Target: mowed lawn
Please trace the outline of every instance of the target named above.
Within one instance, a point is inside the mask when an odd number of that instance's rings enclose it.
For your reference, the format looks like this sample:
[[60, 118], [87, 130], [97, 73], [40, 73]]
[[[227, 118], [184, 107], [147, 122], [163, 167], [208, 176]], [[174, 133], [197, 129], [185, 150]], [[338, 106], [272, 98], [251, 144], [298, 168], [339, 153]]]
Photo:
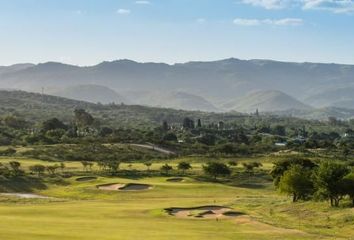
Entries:
[[[87, 182], [77, 182], [75, 178], [69, 179], [67, 185], [53, 185], [38, 193], [58, 198], [53, 200], [25, 200], [3, 199], [0, 204], [0, 239], [12, 240], [69, 239], [85, 239], [90, 240], [105, 239], [135, 239], [153, 240], [166, 239], [215, 239], [219, 240], [228, 239], [324, 239], [325, 235], [319, 235], [264, 222], [257, 211], [258, 202], [287, 201], [287, 199], [277, 195], [273, 190], [268, 187], [257, 189], [238, 188], [215, 183], [204, 183], [189, 179], [180, 183], [170, 183], [164, 178], [126, 179], [101, 177], [96, 180]], [[211, 219], [187, 219], [170, 216], [164, 212], [163, 208], [174, 207], [194, 207], [204, 205], [223, 205], [231, 207], [246, 214], [245, 216], [219, 220]], [[104, 191], [96, 188], [97, 184], [114, 183], [130, 183], [128, 182], [152, 184], [153, 188], [149, 190], [130, 192]]]
[[[239, 239], [350, 239], [354, 234], [354, 209], [347, 206], [339, 208], [330, 208], [326, 202], [302, 202], [293, 204], [287, 196], [281, 195], [272, 187], [271, 180], [260, 175], [251, 177], [240, 174], [243, 170], [241, 164], [235, 168], [233, 180], [227, 184], [207, 182], [186, 177], [184, 182], [168, 182], [166, 177], [148, 177], [140, 178], [136, 174], [130, 178], [108, 177], [99, 177], [93, 181], [80, 182], [76, 181], [77, 177], [94, 174], [98, 169], [97, 165], [93, 169], [93, 173], [85, 173], [80, 162], [65, 162], [67, 171], [79, 176], [59, 180], [47, 177], [45, 180], [46, 188], [39, 188], [33, 192], [41, 195], [53, 197], [53, 199], [19, 199], [15, 197], [0, 196], [0, 239], [9, 240], [33, 240], [80, 239], [127, 240], [198, 239], [219, 240], [228, 239], [232, 240]], [[163, 208], [178, 207], [195, 207], [204, 205], [219, 205], [232, 207], [236, 211], [245, 214], [231, 219], [209, 219], [177, 218], [166, 213]], [[142, 183], [151, 185], [152, 189], [132, 192], [114, 191], [106, 191], [98, 189], [97, 185], [111, 183]], [[2, 157], [0, 163], [6, 164], [10, 161], [17, 160], [21, 162], [22, 168], [28, 172], [29, 167], [35, 164], [52, 165], [57, 163], [25, 158], [10, 158]], [[188, 173], [202, 175], [202, 163], [193, 158], [186, 158], [167, 161], [175, 170], [179, 161], [187, 161], [192, 163], [193, 169]], [[146, 166], [142, 163], [121, 164], [121, 170], [137, 170], [146, 172]], [[271, 158], [247, 159], [239, 159], [238, 163], [249, 161], [260, 161], [264, 164], [262, 168], [266, 173], [271, 167]], [[161, 161], [154, 161], [151, 169], [156, 171], [166, 162]], [[19, 190], [27, 182], [21, 182], [18, 188], [10, 188]], [[32, 175], [32, 179], [36, 179], [36, 175]]]

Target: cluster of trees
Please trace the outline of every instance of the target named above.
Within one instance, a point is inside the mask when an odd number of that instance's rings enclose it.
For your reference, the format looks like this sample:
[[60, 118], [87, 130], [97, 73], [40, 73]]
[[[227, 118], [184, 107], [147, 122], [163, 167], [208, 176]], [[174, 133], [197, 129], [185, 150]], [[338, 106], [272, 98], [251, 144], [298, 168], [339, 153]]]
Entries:
[[350, 122], [323, 122], [302, 120], [291, 118], [280, 118], [265, 116], [245, 116], [237, 118], [226, 115], [215, 115], [211, 120], [206, 113], [204, 119], [199, 115], [189, 117], [173, 119], [167, 116], [157, 116], [165, 119], [160, 126], [152, 127], [147, 127], [143, 124], [132, 127], [129, 125], [116, 127], [105, 123], [103, 119], [117, 117], [104, 114], [99, 119], [83, 109], [76, 109], [72, 114], [71, 120], [64, 122], [57, 118], [50, 118], [41, 122], [29, 122], [16, 115], [8, 115], [0, 118], [0, 145], [23, 145], [69, 143], [79, 144], [86, 143], [152, 143], [174, 149], [183, 155], [194, 154], [227, 155], [245, 155], [270, 152], [279, 150], [275, 143], [286, 143], [286, 148], [293, 149], [303, 149], [324, 148], [338, 151], [345, 157], [352, 156], [354, 147], [354, 121]]
[[24, 175], [25, 172], [21, 169], [21, 163], [17, 161], [10, 161], [7, 165], [5, 164], [0, 163], [0, 175], [4, 176], [5, 177], [16, 177]]
[[89, 162], [96, 161], [115, 160], [124, 161], [133, 161], [141, 160], [145, 161], [153, 159], [167, 159], [172, 156], [142, 148], [126, 145], [115, 145], [93, 144], [88, 144], [63, 145], [43, 146], [37, 146], [30, 150], [24, 152], [18, 153], [22, 156], [39, 159], [45, 160], [49, 160], [74, 161], [85, 161]]
[[326, 161], [324, 160], [317, 164], [308, 159], [298, 158], [290, 158], [275, 162], [274, 166], [271, 172], [275, 186], [282, 192], [291, 195], [294, 203], [300, 200], [321, 199], [326, 199], [330, 201], [331, 206], [339, 206], [341, 200], [345, 199], [345, 197], [350, 198], [354, 207], [354, 172], [351, 166], [348, 165], [341, 162], [331, 161]]
[[45, 173], [45, 171], [47, 171], [49, 175], [54, 176], [57, 172], [58, 169], [60, 169], [62, 173], [64, 172], [65, 168], [66, 167], [64, 163], [59, 163], [61, 164], [56, 164], [47, 166], [40, 164], [36, 164], [32, 166], [28, 167], [32, 174], [33, 173], [37, 174], [38, 176], [39, 177]]

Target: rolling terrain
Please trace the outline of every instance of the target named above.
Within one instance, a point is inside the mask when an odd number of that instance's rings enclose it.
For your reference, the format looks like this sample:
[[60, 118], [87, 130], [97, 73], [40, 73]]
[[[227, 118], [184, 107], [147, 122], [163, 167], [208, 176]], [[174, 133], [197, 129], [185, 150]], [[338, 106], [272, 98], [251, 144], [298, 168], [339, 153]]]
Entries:
[[[165, 120], [172, 124], [180, 124], [186, 116], [195, 119], [202, 118], [205, 124], [221, 121], [236, 121], [241, 119], [245, 119], [251, 117], [247, 114], [243, 114], [237, 111], [233, 111], [222, 113], [218, 113], [195, 111], [178, 110], [170, 108], [153, 107], [136, 105], [116, 104], [104, 105], [49, 95], [20, 91], [0, 90], [0, 115], [12, 115], [19, 116], [31, 121], [43, 121], [53, 117], [56, 117], [66, 122], [72, 121], [73, 111], [78, 108], [83, 108], [90, 112], [93, 116], [102, 119], [104, 124], [115, 126], [125, 126], [138, 125], [141, 127], [148, 127], [160, 125]], [[313, 109], [309, 108], [301, 110], [296, 109], [280, 111], [275, 111], [264, 114], [278, 116], [287, 116], [297, 117], [305, 119], [313, 119], [326, 120], [330, 117], [336, 117], [342, 119], [349, 119], [354, 118], [354, 111], [349, 109], [331, 107], [329, 108]], [[249, 108], [249, 112], [254, 112], [259, 107], [255, 105]]]
[[[35, 65], [31, 64], [22, 64], [0, 68], [0, 88], [10, 88], [38, 92], [43, 88], [50, 93], [61, 91], [66, 88], [70, 88], [89, 84], [109, 88], [116, 91], [103, 97], [97, 96], [107, 94], [107, 89], [86, 94], [76, 90], [66, 94], [64, 93], [58, 95], [93, 102], [99, 100], [105, 103], [120, 101], [123, 93], [140, 92], [140, 96], [134, 96], [126, 97], [125, 102], [150, 106], [169, 107], [178, 109], [210, 111], [225, 111], [222, 106], [236, 100], [246, 103], [254, 91], [274, 91], [283, 93], [298, 100], [304, 100], [303, 104], [294, 104], [294, 100], [288, 104], [284, 97], [276, 98], [265, 106], [252, 104], [252, 108], [260, 108], [264, 107], [266, 111], [290, 110], [295, 107], [302, 111], [306, 105], [319, 108], [328, 107], [351, 108], [353, 101], [349, 91], [340, 89], [352, 89], [354, 85], [354, 65], [307, 63], [297, 63], [266, 60], [243, 60], [232, 58], [223, 60], [208, 62], [190, 62], [172, 65], [161, 63], [141, 63], [129, 60], [120, 60], [109, 62], [103, 62], [94, 66], [83, 67], [54, 62], [49, 62]], [[251, 110], [246, 106], [238, 109], [246, 111]], [[262, 96], [255, 101], [262, 102]]]
[[[264, 163], [264, 167], [251, 176], [244, 173], [241, 167], [233, 168], [235, 174], [229, 181], [209, 181], [198, 177], [202, 170], [203, 158], [183, 159], [192, 163], [193, 169], [183, 176], [175, 170], [167, 175], [158, 175], [159, 168], [165, 163], [154, 161], [148, 177], [146, 168], [142, 163], [122, 164], [119, 176], [104, 176], [96, 165], [89, 171], [83, 170], [79, 162], [65, 161], [66, 167], [64, 171], [68, 177], [62, 178], [59, 171], [56, 176], [43, 175], [39, 177], [32, 175], [12, 179], [11, 184], [1, 178], [0, 183], [1, 192], [7, 194], [0, 194], [0, 223], [2, 227], [0, 237], [7, 240], [24, 239], [28, 240], [61, 239], [146, 239], [218, 239], [346, 239], [350, 238], [353, 228], [351, 215], [353, 210], [346, 208], [330, 208], [327, 203], [309, 202], [291, 203], [287, 196], [276, 193], [267, 174], [272, 166], [268, 157], [256, 159]], [[232, 210], [233, 215], [226, 217], [206, 212], [206, 217], [196, 215], [205, 213], [197, 210], [191, 212], [191, 216], [174, 216], [165, 210], [171, 208], [199, 208], [203, 206], [220, 206]], [[118, 183], [122, 185], [147, 185], [151, 188], [128, 191], [116, 189], [100, 189], [99, 186], [107, 186]], [[29, 173], [29, 167], [35, 164], [53, 165], [60, 162], [48, 162], [35, 159], [20, 158], [20, 162], [23, 170]], [[177, 182], [167, 181], [175, 176], [182, 177], [183, 181]], [[179, 159], [168, 162], [173, 168], [177, 167]], [[1, 158], [0, 163], [6, 164], [13, 158]], [[255, 160], [251, 158], [240, 160], [244, 162]], [[122, 174], [128, 174], [125, 178]]]
[[255, 112], [258, 108], [258, 111], [263, 112], [281, 111], [294, 109], [301, 110], [309, 110], [313, 109], [310, 106], [306, 105], [286, 94], [282, 92], [278, 91], [257, 91], [251, 93], [244, 97], [240, 98], [228, 103], [223, 106], [225, 109], [234, 110], [241, 112]]

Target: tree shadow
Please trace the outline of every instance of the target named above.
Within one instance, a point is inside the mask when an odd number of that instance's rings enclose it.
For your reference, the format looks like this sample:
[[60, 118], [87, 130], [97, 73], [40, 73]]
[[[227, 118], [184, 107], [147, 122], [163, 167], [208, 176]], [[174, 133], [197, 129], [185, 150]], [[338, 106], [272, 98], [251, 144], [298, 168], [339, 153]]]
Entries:
[[47, 189], [47, 186], [43, 183], [42, 179], [38, 178], [31, 177], [25, 176], [20, 176], [22, 177], [2, 178], [0, 180], [0, 191], [3, 192], [11, 192], [26, 193], [30, 193], [34, 191], [35, 190], [43, 190]]

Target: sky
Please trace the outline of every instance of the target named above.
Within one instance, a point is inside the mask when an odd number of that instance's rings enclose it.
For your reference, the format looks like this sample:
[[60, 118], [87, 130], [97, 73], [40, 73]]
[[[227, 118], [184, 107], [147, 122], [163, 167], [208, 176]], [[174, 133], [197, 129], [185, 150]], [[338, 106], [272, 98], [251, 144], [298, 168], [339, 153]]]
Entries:
[[84, 66], [120, 59], [130, 59], [142, 62], [162, 62], [171, 63], [193, 61], [209, 61], [233, 57], [243, 59], [270, 59], [282, 61], [339, 63], [354, 64], [354, 0], [0, 0], [0, 65], [8, 65], [27, 62], [36, 63], [55, 61]]

